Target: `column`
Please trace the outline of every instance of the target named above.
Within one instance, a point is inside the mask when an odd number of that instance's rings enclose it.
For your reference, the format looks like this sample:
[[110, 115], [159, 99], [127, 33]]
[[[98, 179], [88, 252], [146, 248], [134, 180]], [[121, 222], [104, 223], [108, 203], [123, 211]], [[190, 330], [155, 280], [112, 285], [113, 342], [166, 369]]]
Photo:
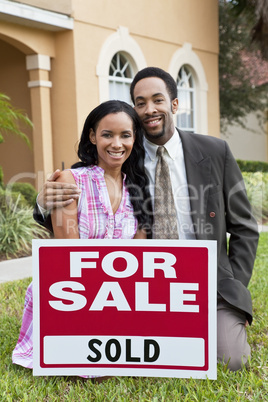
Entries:
[[[50, 96], [50, 89], [52, 85], [51, 81], [49, 81], [50, 61], [50, 57], [46, 55], [35, 54], [26, 56], [26, 67], [29, 72], [29, 79], [28, 86], [30, 89], [31, 104], [33, 128], [33, 141], [34, 165], [36, 176], [40, 178], [40, 172], [42, 172], [45, 179], [53, 170], [53, 158], [52, 135], [51, 109]], [[36, 178], [36, 186], [39, 191], [40, 188], [40, 182], [38, 185], [38, 181]]]

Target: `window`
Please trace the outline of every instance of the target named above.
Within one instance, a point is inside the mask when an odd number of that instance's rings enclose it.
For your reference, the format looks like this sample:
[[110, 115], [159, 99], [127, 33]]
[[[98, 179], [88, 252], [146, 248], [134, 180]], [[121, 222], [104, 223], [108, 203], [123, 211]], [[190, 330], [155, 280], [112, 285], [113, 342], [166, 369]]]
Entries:
[[195, 130], [195, 97], [194, 80], [191, 72], [186, 66], [182, 66], [179, 71], [177, 81], [179, 105], [177, 116], [177, 124], [180, 129], [187, 131], [194, 132]]
[[134, 76], [132, 67], [130, 63], [125, 56], [121, 53], [116, 53], [113, 58], [110, 64], [109, 73], [109, 99], [118, 99], [126, 102], [130, 104], [131, 103], [130, 92], [130, 85]]
[[[114, 72], [117, 68], [117, 53], [119, 56], [119, 66], [120, 64], [120, 55], [124, 62], [129, 62], [127, 70], [123, 75], [127, 81], [133, 78], [136, 73], [146, 67], [147, 64], [143, 54], [138, 44], [129, 34], [128, 28], [119, 25], [117, 31], [108, 36], [101, 47], [97, 65], [96, 67], [96, 71], [99, 81], [99, 101], [102, 102], [106, 101], [115, 97], [118, 98], [116, 91], [113, 92], [112, 84], [116, 87], [118, 81]], [[125, 88], [124, 94], [127, 94], [127, 100], [131, 98], [127, 93], [128, 89]], [[131, 82], [126, 82], [125, 86], [129, 86]], [[179, 69], [175, 70], [177, 75]], [[123, 70], [119, 67], [119, 71]]]

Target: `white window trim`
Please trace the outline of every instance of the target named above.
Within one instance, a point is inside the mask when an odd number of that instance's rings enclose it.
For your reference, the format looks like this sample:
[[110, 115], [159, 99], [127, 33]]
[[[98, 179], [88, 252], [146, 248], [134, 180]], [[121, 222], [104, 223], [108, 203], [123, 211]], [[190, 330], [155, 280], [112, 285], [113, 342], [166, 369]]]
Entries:
[[146, 67], [147, 65], [146, 61], [141, 49], [137, 43], [129, 34], [128, 28], [120, 26], [117, 31], [108, 37], [104, 43], [101, 49], [96, 69], [96, 73], [99, 79], [99, 99], [100, 103], [109, 100], [109, 69], [111, 61], [114, 55], [119, 52], [123, 53], [127, 59], [129, 59], [133, 69], [134, 75], [140, 70]]
[[[177, 83], [178, 93], [178, 99], [180, 99], [180, 89], [182, 92], [184, 91], [189, 94], [190, 93], [194, 94], [193, 95], [192, 97], [193, 101], [192, 106], [191, 104], [193, 111], [193, 127], [189, 128], [182, 127], [179, 125], [177, 126], [183, 130], [191, 132], [196, 132], [196, 88], [195, 81], [192, 72], [192, 70], [187, 66], [184, 65], [181, 67], [188, 70], [192, 77], [193, 83], [194, 84], [193, 87], [185, 89], [183, 88], [179, 89], [179, 87]], [[179, 108], [177, 113], [177, 115], [180, 109], [180, 100], [179, 103]], [[176, 119], [176, 123], [178, 120], [179, 119]], [[178, 80], [178, 75], [177, 78]]]
[[[120, 99], [125, 101], [131, 105], [130, 92], [130, 85], [133, 79], [134, 75], [133, 69], [131, 64], [125, 53], [118, 52], [113, 56], [117, 59], [112, 63], [112, 61], [110, 62], [109, 77], [109, 99]], [[126, 69], [129, 69], [130, 74], [131, 78], [125, 76]], [[118, 91], [122, 92], [122, 89], [124, 94], [123, 98], [119, 95]], [[124, 60], [125, 64], [122, 66], [120, 65], [120, 61]], [[110, 75], [111, 68], [114, 69], [113, 73], [114, 75]], [[120, 89], [118, 88], [118, 84], [120, 84]], [[111, 94], [111, 88], [113, 89]], [[117, 75], [118, 73], [121, 75]]]
[[195, 120], [196, 124], [196, 132], [202, 134], [208, 134], [208, 119], [207, 100], [207, 96], [208, 86], [204, 69], [201, 62], [199, 58], [196, 54], [192, 49], [192, 45], [189, 43], [184, 43], [183, 47], [177, 50], [174, 54], [171, 60], [169, 67], [169, 72], [177, 82], [177, 76], [180, 69], [183, 65], [189, 66], [193, 75], [195, 86], [195, 112], [196, 116]]
[[121, 77], [117, 77], [119, 76], [113, 77], [114, 76], [109, 76], [109, 81], [112, 82], [110, 81], [116, 82], [131, 83], [133, 79], [131, 78], [123, 77], [125, 78]]

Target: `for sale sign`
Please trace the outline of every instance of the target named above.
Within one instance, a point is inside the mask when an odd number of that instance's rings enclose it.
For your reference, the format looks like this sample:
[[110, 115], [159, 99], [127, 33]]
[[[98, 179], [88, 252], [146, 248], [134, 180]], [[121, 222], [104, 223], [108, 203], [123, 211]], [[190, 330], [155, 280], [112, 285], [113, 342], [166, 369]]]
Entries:
[[34, 338], [34, 375], [107, 375], [197, 378], [216, 378], [216, 241], [150, 240], [33, 240]]

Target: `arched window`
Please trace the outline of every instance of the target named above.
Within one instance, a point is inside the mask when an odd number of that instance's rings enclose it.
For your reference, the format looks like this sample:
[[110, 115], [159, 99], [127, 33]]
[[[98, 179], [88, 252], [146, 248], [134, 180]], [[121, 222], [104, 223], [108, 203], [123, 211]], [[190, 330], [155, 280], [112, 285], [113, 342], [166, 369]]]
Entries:
[[179, 105], [177, 116], [177, 124], [180, 129], [186, 131], [195, 132], [195, 95], [194, 80], [191, 72], [185, 65], [180, 68], [178, 75], [177, 82], [178, 93]]
[[129, 61], [122, 53], [119, 52], [114, 55], [110, 64], [109, 71], [109, 99], [117, 99], [122, 100], [130, 104], [131, 103], [130, 94], [130, 85], [134, 76], [132, 67]]
[[[117, 65], [116, 56], [119, 52], [119, 55], [123, 56], [123, 59], [129, 62], [129, 70], [123, 75], [128, 79], [132, 79], [136, 73], [146, 67], [147, 64], [141, 49], [137, 43], [129, 34], [128, 28], [119, 26], [117, 31], [107, 37], [107, 38], [101, 47], [97, 65], [96, 68], [96, 72], [99, 79], [99, 101], [102, 102], [106, 101], [116, 95], [110, 89], [115, 78], [114, 75], [114, 69]], [[128, 81], [125, 85], [131, 85]], [[112, 59], [114, 63], [110, 63]], [[177, 74], [178, 68], [176, 72]]]

